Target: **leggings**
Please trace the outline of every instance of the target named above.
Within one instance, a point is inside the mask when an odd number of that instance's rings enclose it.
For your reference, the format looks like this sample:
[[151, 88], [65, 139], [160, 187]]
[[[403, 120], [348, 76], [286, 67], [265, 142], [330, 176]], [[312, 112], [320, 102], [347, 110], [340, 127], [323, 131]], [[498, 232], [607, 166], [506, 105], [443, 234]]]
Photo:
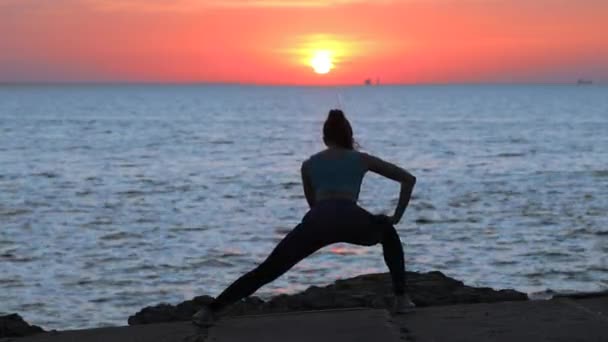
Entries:
[[336, 200], [332, 199], [319, 202], [305, 215], [301, 222], [280, 241], [265, 261], [251, 271], [243, 275], [222, 292], [210, 305], [211, 311], [218, 311], [252, 294], [264, 285], [269, 283], [278, 278], [299, 262], [316, 251], [328, 245], [340, 242], [366, 246], [371, 246], [381, 242], [383, 249], [384, 259], [392, 278], [394, 295], [401, 295], [405, 293], [406, 287], [405, 270], [403, 248], [399, 237], [395, 229], [386, 216], [382, 215], [374, 215], [348, 200]]

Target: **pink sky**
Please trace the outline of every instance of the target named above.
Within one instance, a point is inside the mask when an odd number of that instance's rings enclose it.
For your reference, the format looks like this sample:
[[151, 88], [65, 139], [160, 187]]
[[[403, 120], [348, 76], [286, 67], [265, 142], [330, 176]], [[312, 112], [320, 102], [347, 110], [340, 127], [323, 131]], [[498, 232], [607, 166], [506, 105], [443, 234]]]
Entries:
[[[339, 0], [217, 0], [0, 0], [0, 82], [84, 82], [218, 82], [268, 84], [360, 84], [366, 77], [379, 78], [383, 83], [544, 82], [574, 82], [580, 77], [608, 82], [608, 1], [604, 0]], [[316, 50], [330, 51], [335, 69], [324, 75], [314, 74], [309, 61]]]

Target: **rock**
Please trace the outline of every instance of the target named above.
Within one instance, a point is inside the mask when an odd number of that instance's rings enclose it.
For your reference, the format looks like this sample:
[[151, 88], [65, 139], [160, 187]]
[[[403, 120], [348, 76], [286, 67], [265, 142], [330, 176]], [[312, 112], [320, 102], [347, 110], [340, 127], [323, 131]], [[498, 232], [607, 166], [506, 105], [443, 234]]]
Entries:
[[193, 314], [197, 311], [204, 305], [211, 303], [213, 298], [209, 296], [199, 296], [190, 300], [182, 302], [176, 306], [164, 303], [149, 307], [143, 309], [134, 315], [128, 318], [128, 324], [130, 325], [147, 324], [154, 323], [190, 320]]
[[[333, 284], [323, 287], [312, 286], [302, 292], [290, 295], [282, 294], [265, 301], [257, 297], [250, 297], [228, 308], [222, 315], [231, 316], [297, 311], [360, 307], [383, 308], [389, 308], [392, 303], [392, 283], [389, 273], [363, 275], [348, 279], [338, 280]], [[494, 290], [490, 288], [477, 288], [464, 285], [461, 281], [446, 276], [442, 273], [436, 271], [425, 273], [407, 272], [409, 292], [414, 302], [420, 307], [464, 303], [471, 303], [527, 300], [527, 295], [513, 290]], [[207, 296], [201, 296], [177, 305], [162, 304], [145, 308], [133, 316], [129, 317], [129, 325], [188, 320], [203, 305], [211, 302], [214, 298]]]
[[10, 315], [0, 316], [0, 338], [11, 337], [21, 337], [35, 334], [44, 332], [44, 330], [37, 326], [31, 325], [24, 321], [22, 317], [17, 314], [8, 314]]

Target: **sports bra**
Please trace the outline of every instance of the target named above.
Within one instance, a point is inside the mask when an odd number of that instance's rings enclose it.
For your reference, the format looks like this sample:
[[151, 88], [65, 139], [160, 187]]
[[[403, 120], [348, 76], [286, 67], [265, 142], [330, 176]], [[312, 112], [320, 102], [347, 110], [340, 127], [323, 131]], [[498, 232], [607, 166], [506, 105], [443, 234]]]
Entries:
[[342, 157], [338, 158], [329, 158], [319, 155], [312, 156], [309, 160], [309, 175], [312, 186], [318, 196], [320, 192], [332, 193], [347, 193], [352, 195], [354, 199], [358, 198], [363, 177], [367, 170], [364, 166], [359, 153], [354, 151], [345, 151]]

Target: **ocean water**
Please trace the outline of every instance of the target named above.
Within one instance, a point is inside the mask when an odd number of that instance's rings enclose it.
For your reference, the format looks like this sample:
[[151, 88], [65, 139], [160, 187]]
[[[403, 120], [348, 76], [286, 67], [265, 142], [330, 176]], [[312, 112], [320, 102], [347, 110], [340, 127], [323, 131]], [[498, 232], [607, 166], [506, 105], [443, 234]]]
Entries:
[[[217, 295], [224, 287], [263, 260], [278, 241], [295, 225], [308, 209], [300, 185], [299, 163], [322, 147], [321, 126], [328, 108], [342, 106], [351, 120], [361, 149], [403, 166], [417, 176], [418, 182], [411, 205], [398, 229], [405, 247], [408, 269], [419, 271], [439, 270], [470, 285], [511, 288], [530, 293], [545, 291], [592, 291], [608, 289], [608, 88], [599, 86], [528, 86], [298, 87], [89, 85], [85, 86], [0, 86], [0, 312], [19, 312], [29, 321], [52, 330], [126, 324], [127, 317], [145, 306], [163, 302], [175, 303], [202, 294]], [[257, 293], [263, 297], [296, 291], [364, 273], [386, 271], [379, 246], [333, 245], [318, 252]], [[399, 190], [397, 184], [370, 173], [363, 182], [360, 204], [373, 212], [392, 212]]]

